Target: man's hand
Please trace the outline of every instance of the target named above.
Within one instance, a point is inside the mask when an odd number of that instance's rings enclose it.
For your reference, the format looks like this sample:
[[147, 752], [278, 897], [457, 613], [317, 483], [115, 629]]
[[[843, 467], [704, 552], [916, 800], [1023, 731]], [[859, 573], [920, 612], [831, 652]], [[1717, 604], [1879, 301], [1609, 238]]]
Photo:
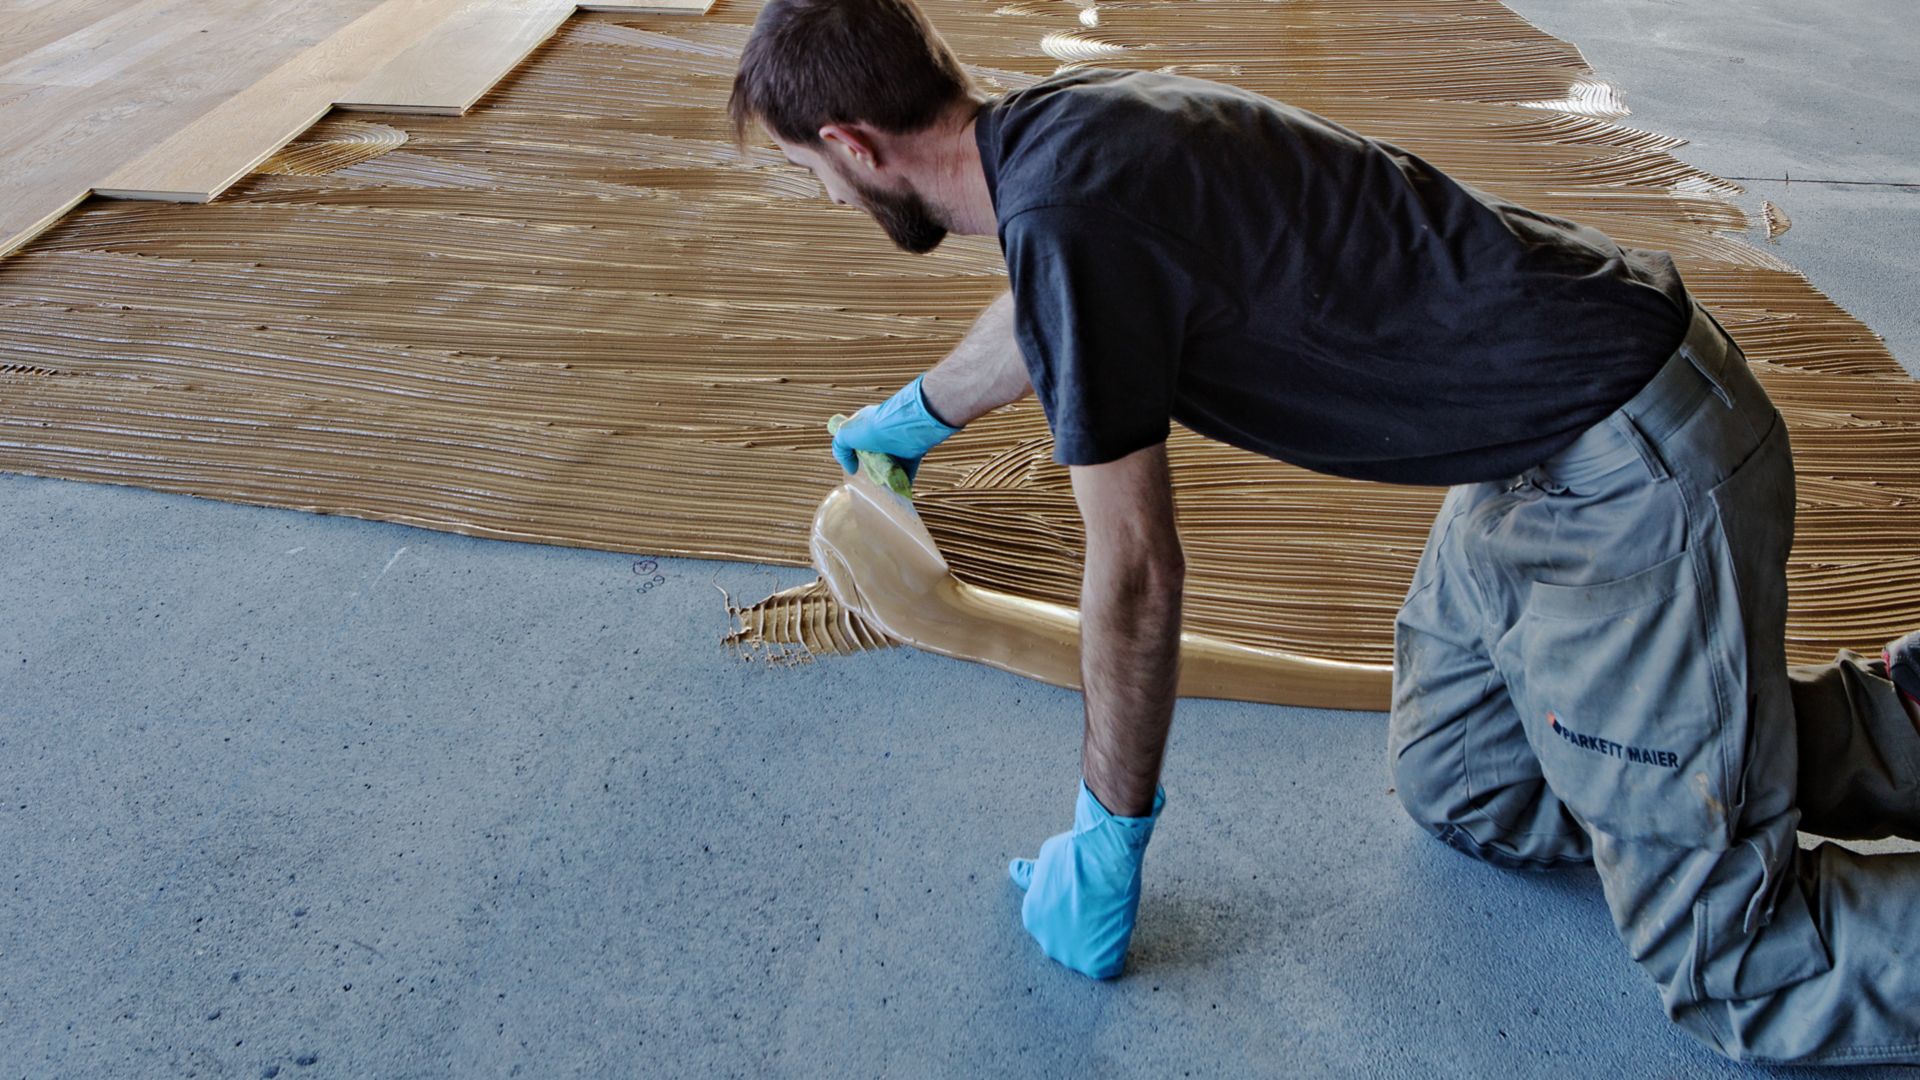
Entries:
[[1108, 464], [1072, 467], [1072, 479], [1088, 537], [1081, 609], [1082, 677], [1086, 707], [1081, 786], [1074, 831], [1048, 839], [1036, 861], [1014, 860], [1009, 869], [1014, 882], [1027, 890], [1022, 921], [1048, 955], [1075, 970], [1102, 979], [1120, 973], [1140, 897], [1142, 857], [1165, 797], [1157, 785], [1177, 687], [1181, 600], [1184, 570], [1164, 445], [1154, 445]]
[[863, 407], [844, 423], [833, 436], [833, 453], [850, 476], [859, 470], [857, 451], [863, 450], [887, 454], [899, 461], [911, 480], [915, 475], [921, 459], [933, 448], [960, 429], [942, 422], [929, 411], [922, 390], [924, 376], [915, 379], [881, 405]]
[[1027, 892], [1022, 908], [1022, 922], [1047, 955], [1070, 969], [1100, 980], [1120, 975], [1133, 930], [1140, 896], [1144, 852], [1164, 802], [1164, 792], [1157, 792], [1148, 817], [1116, 818], [1081, 783], [1072, 831], [1051, 837], [1042, 846], [1037, 860], [1014, 859], [1008, 869], [1013, 882]]
[[1016, 400], [1032, 391], [1015, 337], [1013, 298], [1005, 293], [986, 308], [965, 337], [947, 357], [883, 404], [862, 409], [840, 427], [833, 441], [833, 451], [847, 473], [858, 472], [857, 450], [883, 452], [899, 460], [912, 481], [924, 454], [979, 416]]

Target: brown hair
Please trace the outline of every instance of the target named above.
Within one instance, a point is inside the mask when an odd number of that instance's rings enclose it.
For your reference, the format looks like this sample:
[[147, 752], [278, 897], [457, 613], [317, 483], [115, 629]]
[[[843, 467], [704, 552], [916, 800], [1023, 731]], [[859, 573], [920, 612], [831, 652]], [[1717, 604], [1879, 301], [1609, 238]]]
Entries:
[[755, 22], [734, 80], [727, 110], [741, 146], [756, 120], [786, 142], [812, 146], [820, 144], [819, 129], [827, 124], [863, 122], [890, 133], [912, 132], [930, 125], [952, 102], [974, 95], [974, 88], [960, 62], [912, 0], [769, 0]]

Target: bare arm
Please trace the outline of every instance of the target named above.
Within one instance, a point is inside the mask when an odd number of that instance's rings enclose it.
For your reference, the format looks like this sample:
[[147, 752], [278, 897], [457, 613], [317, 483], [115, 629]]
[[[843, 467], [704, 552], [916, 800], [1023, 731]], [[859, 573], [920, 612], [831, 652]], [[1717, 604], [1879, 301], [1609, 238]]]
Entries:
[[1072, 467], [1072, 483], [1086, 529], [1086, 558], [1081, 599], [1081, 659], [1085, 704], [1085, 724], [1082, 769], [1087, 787], [1113, 815], [1141, 817], [1150, 814], [1176, 699], [1184, 562], [1177, 530], [1165, 446], [1161, 443], [1105, 465]]
[[938, 419], [954, 427], [963, 426], [984, 414], [1021, 398], [1032, 390], [1014, 333], [1014, 305], [1011, 292], [1006, 292], [987, 307], [957, 347], [946, 358], [927, 372], [921, 386], [928, 407]]

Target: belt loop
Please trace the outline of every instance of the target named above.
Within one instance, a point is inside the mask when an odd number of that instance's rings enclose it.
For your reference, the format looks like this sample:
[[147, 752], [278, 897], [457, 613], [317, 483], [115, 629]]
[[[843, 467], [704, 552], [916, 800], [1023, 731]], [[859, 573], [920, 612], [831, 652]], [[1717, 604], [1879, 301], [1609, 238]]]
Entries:
[[1647, 468], [1653, 480], [1658, 481], [1668, 478], [1670, 473], [1650, 442], [1625, 411], [1616, 411], [1608, 417], [1608, 421], [1636, 451]]
[[[1716, 397], [1730, 410], [1735, 403], [1720, 369], [1724, 368], [1731, 351], [1738, 349], [1731, 336], [1711, 313], [1696, 300], [1693, 305], [1693, 314], [1681, 351], [1699, 374], [1707, 381]], [[1711, 343], [1712, 352], [1718, 355], [1711, 357], [1696, 343], [1704, 341]]]

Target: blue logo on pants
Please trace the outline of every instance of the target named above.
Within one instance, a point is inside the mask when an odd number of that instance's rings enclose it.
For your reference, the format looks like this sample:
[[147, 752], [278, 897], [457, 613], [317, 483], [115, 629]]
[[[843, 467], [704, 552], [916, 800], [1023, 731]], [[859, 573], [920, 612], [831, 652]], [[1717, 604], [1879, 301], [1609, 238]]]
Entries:
[[1632, 746], [1574, 731], [1562, 725], [1552, 711], [1547, 713], [1550, 726], [1555, 733], [1581, 749], [1621, 759], [1630, 763], [1677, 770], [1679, 766], [1679, 759], [1676, 753], [1670, 751]]

